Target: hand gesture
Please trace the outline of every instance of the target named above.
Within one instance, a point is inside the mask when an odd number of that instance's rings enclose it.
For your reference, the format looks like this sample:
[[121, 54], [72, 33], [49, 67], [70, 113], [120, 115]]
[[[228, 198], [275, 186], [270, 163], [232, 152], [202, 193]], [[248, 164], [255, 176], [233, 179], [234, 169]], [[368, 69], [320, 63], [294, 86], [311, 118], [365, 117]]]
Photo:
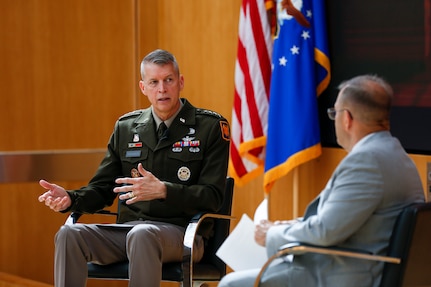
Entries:
[[65, 189], [62, 187], [44, 180], [40, 180], [39, 183], [43, 188], [47, 189], [47, 191], [41, 195], [40, 195], [38, 199], [40, 202], [44, 202], [46, 206], [57, 212], [67, 209], [72, 203], [71, 199]]
[[114, 192], [118, 193], [122, 193], [119, 197], [120, 200], [126, 200], [126, 204], [132, 204], [139, 201], [147, 201], [157, 199], [162, 199], [166, 198], [166, 188], [165, 184], [156, 177], [150, 172], [144, 169], [141, 163], [139, 163], [137, 171], [138, 171], [140, 176], [136, 177], [129, 177], [119, 178], [114, 181], [118, 184], [123, 184], [123, 186], [114, 188]]

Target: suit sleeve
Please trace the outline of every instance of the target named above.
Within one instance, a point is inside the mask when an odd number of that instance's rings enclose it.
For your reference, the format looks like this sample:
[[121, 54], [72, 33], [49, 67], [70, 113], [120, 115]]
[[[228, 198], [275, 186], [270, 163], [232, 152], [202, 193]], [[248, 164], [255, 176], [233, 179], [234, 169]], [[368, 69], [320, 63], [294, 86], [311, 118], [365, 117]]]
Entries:
[[311, 216], [304, 221], [295, 224], [290, 226], [277, 226], [270, 229], [267, 235], [267, 240], [268, 246], [273, 253], [280, 245], [290, 242], [298, 241], [306, 243], [327, 246], [336, 245], [350, 237], [358, 230], [377, 208], [381, 201], [383, 189], [383, 182], [378, 163], [371, 153], [356, 153], [356, 154], [346, 157], [336, 170], [321, 195], [327, 196], [324, 201], [319, 207], [316, 215]]

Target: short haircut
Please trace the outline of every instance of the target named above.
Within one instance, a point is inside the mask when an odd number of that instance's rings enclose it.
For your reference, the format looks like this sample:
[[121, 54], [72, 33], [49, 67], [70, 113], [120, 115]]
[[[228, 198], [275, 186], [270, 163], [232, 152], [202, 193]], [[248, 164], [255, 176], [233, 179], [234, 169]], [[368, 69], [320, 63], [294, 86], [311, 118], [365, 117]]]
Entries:
[[174, 55], [169, 52], [165, 50], [159, 49], [158, 49], [151, 52], [145, 56], [141, 63], [140, 70], [141, 74], [141, 78], [144, 79], [144, 68], [146, 64], [154, 64], [163, 66], [164, 65], [168, 64], [172, 64], [174, 68], [178, 75], [180, 74], [179, 70], [179, 66]]
[[393, 90], [389, 83], [388, 83], [382, 78], [375, 75], [361, 75], [348, 80], [341, 83], [338, 87], [342, 94], [342, 102], [345, 104], [350, 103], [356, 107], [359, 112], [358, 116], [364, 120], [379, 121], [389, 120], [389, 116], [393, 97]]

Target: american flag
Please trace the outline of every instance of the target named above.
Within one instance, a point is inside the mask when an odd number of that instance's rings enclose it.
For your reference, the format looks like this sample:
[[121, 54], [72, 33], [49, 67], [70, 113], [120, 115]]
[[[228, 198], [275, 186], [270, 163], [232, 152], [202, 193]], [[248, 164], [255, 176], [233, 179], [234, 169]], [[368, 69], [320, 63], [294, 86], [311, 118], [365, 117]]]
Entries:
[[266, 10], [271, 8], [272, 1], [258, 0], [243, 0], [240, 11], [237, 57], [235, 67], [235, 90], [231, 126], [232, 131], [230, 157], [229, 172], [239, 186], [243, 185], [264, 172], [264, 158], [266, 138], [269, 100], [269, 93], [271, 74], [271, 58], [272, 48], [271, 27]]

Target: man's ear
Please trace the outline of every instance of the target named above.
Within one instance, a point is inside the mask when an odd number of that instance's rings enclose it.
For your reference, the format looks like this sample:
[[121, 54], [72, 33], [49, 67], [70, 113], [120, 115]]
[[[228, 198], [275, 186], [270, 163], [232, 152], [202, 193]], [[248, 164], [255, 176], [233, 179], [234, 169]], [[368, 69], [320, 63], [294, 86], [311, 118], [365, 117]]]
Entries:
[[181, 74], [179, 78], [180, 84], [180, 91], [182, 91], [184, 87], [184, 76]]
[[141, 79], [139, 82], [139, 87], [142, 93], [145, 95], [145, 86], [143, 81]]
[[347, 130], [350, 130], [352, 126], [353, 122], [353, 117], [352, 117], [350, 112], [347, 110], [346, 109], [343, 113], [343, 124]]

